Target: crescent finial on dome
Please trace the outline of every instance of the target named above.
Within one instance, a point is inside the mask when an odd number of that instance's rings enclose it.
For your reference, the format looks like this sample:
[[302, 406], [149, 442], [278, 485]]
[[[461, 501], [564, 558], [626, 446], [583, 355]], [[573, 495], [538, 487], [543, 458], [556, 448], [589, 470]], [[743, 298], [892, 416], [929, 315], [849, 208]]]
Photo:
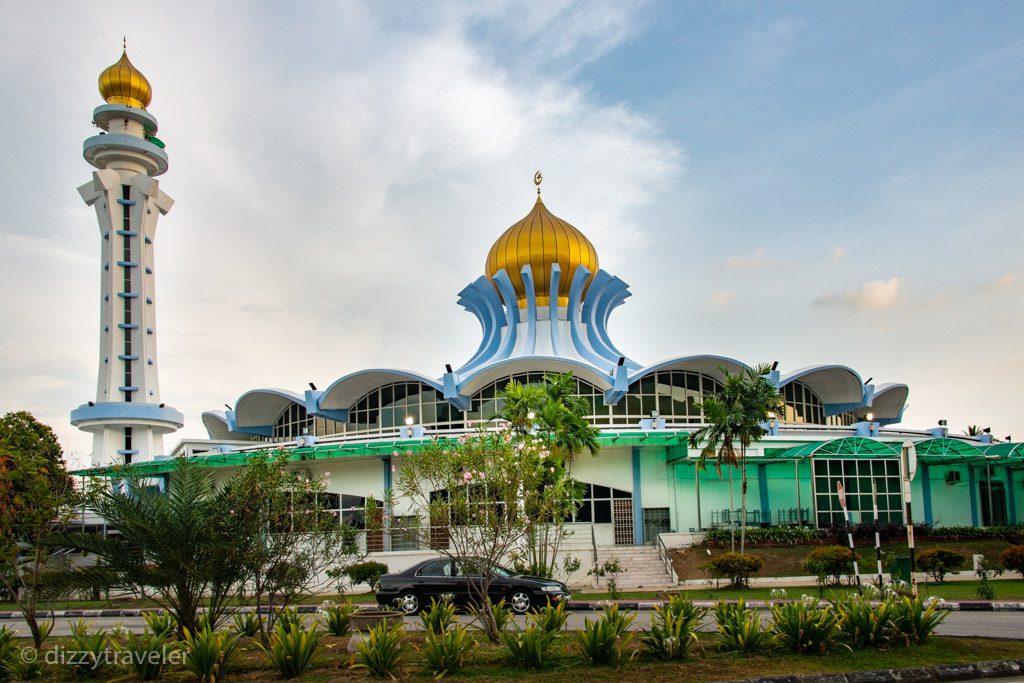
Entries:
[[125, 40], [124, 49], [121, 58], [118, 62], [108, 67], [100, 74], [98, 83], [100, 94], [108, 104], [118, 104], [145, 109], [152, 100], [152, 89], [149, 81], [130, 61], [127, 55]]

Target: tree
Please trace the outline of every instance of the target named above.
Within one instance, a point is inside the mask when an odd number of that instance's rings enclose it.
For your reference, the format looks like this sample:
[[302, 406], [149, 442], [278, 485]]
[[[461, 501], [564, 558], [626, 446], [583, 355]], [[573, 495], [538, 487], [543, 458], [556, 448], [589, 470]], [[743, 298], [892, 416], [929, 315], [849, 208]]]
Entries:
[[241, 573], [240, 589], [254, 596], [258, 616], [264, 604], [269, 607], [266, 622], [259, 616], [262, 637], [272, 631], [277, 612], [273, 608], [287, 606], [299, 595], [315, 591], [321, 585], [325, 570], [331, 567], [341, 570], [363, 557], [356, 542], [356, 529], [340, 522], [325, 503], [325, 480], [304, 477], [288, 469], [288, 453], [282, 453], [253, 455], [245, 468], [226, 483], [224, 489], [228, 511], [226, 526], [232, 541], [225, 546], [231, 553], [231, 561]]
[[[715, 458], [719, 476], [723, 465], [741, 470], [741, 530], [740, 553], [745, 551], [745, 540], [748, 484], [746, 468], [746, 451], [750, 444], [765, 434], [764, 425], [773, 413], [778, 414], [784, 411], [785, 403], [777, 388], [767, 377], [771, 370], [767, 364], [760, 364], [741, 373], [733, 373], [721, 367], [725, 380], [720, 390], [705, 398], [701, 406], [706, 426], [690, 434], [689, 445], [695, 448], [703, 442], [698, 468], [706, 468], [706, 459]], [[734, 506], [732, 479], [732, 469], [730, 469], [730, 507]], [[730, 549], [735, 550], [734, 527], [730, 526]], [[738, 458], [735, 446], [738, 442], [740, 448]]]
[[568, 534], [566, 522], [580, 505], [582, 489], [570, 476], [572, 463], [577, 453], [588, 451], [595, 456], [600, 449], [598, 440], [599, 430], [586, 420], [591, 411], [587, 401], [576, 394], [576, 383], [572, 373], [545, 375], [543, 384], [522, 384], [514, 380], [509, 382], [501, 393], [505, 406], [499, 417], [509, 423], [516, 438], [523, 439], [531, 437], [542, 440], [546, 451], [552, 456], [543, 486], [554, 487], [555, 497], [562, 502], [558, 505], [549, 505], [550, 515], [537, 510], [531, 511], [526, 552], [529, 573], [551, 579], [556, 571], [558, 551]]
[[83, 533], [68, 533], [62, 540], [67, 546], [92, 554], [94, 565], [77, 567], [66, 580], [72, 586], [124, 590], [153, 600], [176, 618], [180, 635], [186, 630], [196, 633], [200, 609], [205, 608], [207, 618], [214, 625], [224, 616], [228, 601], [242, 577], [234, 558], [227, 496], [217, 488], [211, 475], [193, 460], [178, 458], [168, 478], [166, 493], [131, 465], [123, 466], [109, 483], [90, 495], [89, 505], [115, 533], [102, 536]]
[[[491, 568], [527, 541], [533, 515], [556, 518], [556, 510], [564, 508], [571, 484], [564, 475], [553, 481], [549, 477], [561, 471], [556, 467], [543, 439], [528, 434], [518, 435], [510, 429], [496, 432], [481, 432], [452, 441], [434, 441], [420, 451], [406, 455], [398, 472], [396, 491], [416, 509], [423, 510], [429, 521], [418, 528], [421, 541], [452, 560], [465, 578], [470, 598], [478, 604], [483, 629], [491, 642], [499, 642], [499, 633], [489, 596], [493, 575]], [[430, 525], [446, 526], [446, 533], [438, 534]]]
[[42, 603], [59, 594], [60, 590], [52, 576], [64, 567], [62, 560], [52, 554], [59, 534], [74, 516], [80, 498], [63, 463], [62, 450], [51, 428], [37, 421], [29, 412], [10, 412], [0, 419], [0, 584], [17, 605], [29, 627], [36, 647], [40, 647], [50, 628], [39, 624], [38, 611]]

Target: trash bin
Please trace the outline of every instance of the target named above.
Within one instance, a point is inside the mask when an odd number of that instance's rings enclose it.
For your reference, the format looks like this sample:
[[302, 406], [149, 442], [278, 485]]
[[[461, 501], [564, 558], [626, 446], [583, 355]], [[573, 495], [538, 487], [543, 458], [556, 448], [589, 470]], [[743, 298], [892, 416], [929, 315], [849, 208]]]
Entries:
[[892, 570], [892, 580], [895, 581], [899, 580], [910, 584], [911, 576], [911, 564], [909, 556], [897, 556], [895, 559], [895, 564]]

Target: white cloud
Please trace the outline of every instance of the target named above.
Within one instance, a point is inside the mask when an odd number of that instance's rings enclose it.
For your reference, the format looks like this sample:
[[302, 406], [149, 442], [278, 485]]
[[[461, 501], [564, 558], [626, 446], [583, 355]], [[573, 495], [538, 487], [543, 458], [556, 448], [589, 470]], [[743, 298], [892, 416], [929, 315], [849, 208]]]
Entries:
[[859, 311], [891, 309], [900, 302], [900, 289], [901, 281], [899, 277], [894, 277], [887, 280], [877, 280], [869, 282], [856, 289], [820, 297], [813, 302], [820, 306], [837, 306]]
[[726, 265], [730, 268], [736, 270], [749, 270], [761, 267], [769, 263], [766, 259], [764, 249], [759, 248], [749, 255], [735, 255], [731, 256], [726, 259]]
[[835, 246], [832, 251], [832, 260], [835, 262], [841, 261], [846, 255], [846, 248], [842, 246]]
[[705, 304], [707, 308], [716, 309], [720, 309], [725, 308], [732, 304], [735, 298], [735, 292], [724, 290], [718, 290], [711, 293], [706, 300]]

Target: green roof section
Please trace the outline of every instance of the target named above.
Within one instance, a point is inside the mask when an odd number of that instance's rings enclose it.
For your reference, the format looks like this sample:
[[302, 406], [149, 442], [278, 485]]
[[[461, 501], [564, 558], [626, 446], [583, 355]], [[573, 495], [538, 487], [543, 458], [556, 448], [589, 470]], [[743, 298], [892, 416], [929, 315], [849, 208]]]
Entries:
[[[289, 461], [305, 461], [334, 460], [348, 458], [383, 457], [404, 452], [415, 452], [434, 442], [456, 442], [458, 437], [439, 437], [435, 439], [393, 440], [350, 443], [326, 444], [295, 448], [280, 444], [267, 444], [266, 448], [242, 452], [201, 454], [191, 458], [200, 466], [214, 468], [245, 466], [249, 459], [258, 453], [277, 452], [287, 452]], [[683, 447], [684, 453], [689, 433], [680, 431], [651, 431], [647, 432], [612, 432], [599, 434], [598, 441], [602, 447], [636, 446], [643, 447]], [[172, 459], [159, 460], [133, 464], [132, 471], [141, 476], [153, 476], [173, 472], [176, 462]], [[111, 466], [77, 470], [71, 473], [80, 476], [119, 476], [122, 471], [120, 467]]]
[[926, 456], [937, 457], [980, 457], [984, 455], [983, 451], [973, 444], [956, 439], [945, 437], [940, 437], [917, 442], [915, 446], [918, 457]]
[[864, 437], [847, 437], [823, 442], [813, 442], [785, 449], [770, 449], [772, 453], [766, 452], [766, 458], [787, 460], [828, 456], [841, 457], [894, 457], [900, 454], [900, 445]]
[[996, 443], [986, 447], [982, 450], [986, 456], [997, 456], [1001, 458], [1007, 458], [1020, 459], [1024, 460], [1024, 443]]

